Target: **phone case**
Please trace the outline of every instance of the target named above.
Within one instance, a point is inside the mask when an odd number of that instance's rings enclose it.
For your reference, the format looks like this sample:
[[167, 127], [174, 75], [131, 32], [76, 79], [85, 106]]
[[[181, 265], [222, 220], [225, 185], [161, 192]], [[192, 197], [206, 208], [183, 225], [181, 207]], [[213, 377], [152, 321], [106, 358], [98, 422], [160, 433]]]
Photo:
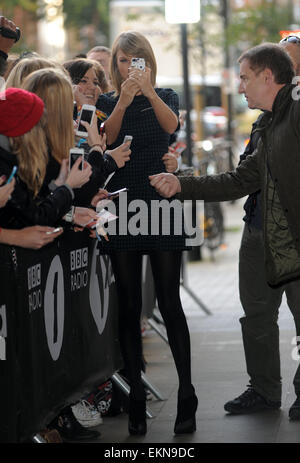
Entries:
[[[92, 113], [89, 123], [90, 125], [92, 121], [94, 116], [95, 116], [95, 112], [96, 108], [94, 106], [92, 110], [92, 105], [83, 105], [81, 109], [81, 113], [79, 121], [78, 126], [76, 133], [76, 135], [84, 137], [86, 137], [88, 136], [88, 132], [82, 125], [80, 128], [83, 113], [84, 111], [88, 111]], [[91, 106], [91, 108], [88, 108], [84, 106]], [[81, 128], [82, 126], [82, 130]]]

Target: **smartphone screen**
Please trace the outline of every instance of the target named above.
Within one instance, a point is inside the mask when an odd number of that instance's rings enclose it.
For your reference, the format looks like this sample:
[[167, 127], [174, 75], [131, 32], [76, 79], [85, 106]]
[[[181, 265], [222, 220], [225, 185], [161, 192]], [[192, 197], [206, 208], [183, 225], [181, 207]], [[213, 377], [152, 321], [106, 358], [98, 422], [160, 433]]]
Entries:
[[105, 131], [105, 125], [106, 124], [102, 123], [99, 130], [99, 133], [102, 137], [104, 135]]
[[[92, 119], [93, 115], [93, 111], [85, 109], [83, 109], [82, 112], [80, 119], [80, 121], [85, 121], [91, 124]], [[78, 131], [82, 132], [86, 132], [87, 134], [87, 129], [81, 124], [79, 124], [79, 126], [77, 130]]]
[[[71, 170], [73, 166], [79, 157], [81, 157], [84, 155], [81, 153], [77, 153], [71, 152], [70, 155], [70, 168]], [[81, 168], [82, 170], [83, 168], [83, 163], [82, 161]]]

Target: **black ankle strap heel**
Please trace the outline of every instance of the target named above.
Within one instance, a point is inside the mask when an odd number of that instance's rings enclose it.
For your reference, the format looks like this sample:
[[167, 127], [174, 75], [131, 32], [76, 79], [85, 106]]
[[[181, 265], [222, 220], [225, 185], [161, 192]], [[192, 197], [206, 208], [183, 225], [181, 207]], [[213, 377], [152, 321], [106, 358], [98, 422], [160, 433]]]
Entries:
[[131, 435], [145, 435], [147, 431], [146, 414], [146, 400], [134, 400], [131, 396], [129, 399], [129, 415], [128, 430]]
[[174, 434], [182, 434], [191, 433], [196, 431], [196, 422], [195, 415], [197, 408], [198, 404], [198, 400], [195, 394], [185, 399], [178, 399], [177, 410], [177, 415], [174, 428]]

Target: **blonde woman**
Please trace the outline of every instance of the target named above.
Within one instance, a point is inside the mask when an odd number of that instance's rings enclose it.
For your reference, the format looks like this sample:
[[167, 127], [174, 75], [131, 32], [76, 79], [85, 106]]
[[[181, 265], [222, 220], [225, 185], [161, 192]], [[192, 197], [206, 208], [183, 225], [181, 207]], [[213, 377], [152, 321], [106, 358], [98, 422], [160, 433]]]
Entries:
[[[181, 304], [179, 291], [180, 285], [181, 251], [185, 248], [184, 236], [175, 233], [151, 235], [151, 217], [147, 215], [140, 227], [148, 230], [148, 234], [124, 234], [124, 223], [121, 232], [109, 237], [109, 242], [101, 242], [100, 252], [110, 254], [118, 291], [119, 301], [120, 341], [126, 370], [131, 387], [128, 430], [130, 434], [143, 435], [147, 432], [145, 392], [141, 379], [142, 350], [140, 320], [142, 307], [141, 288], [142, 254], [148, 254], [151, 262], [159, 308], [164, 319], [172, 352], [174, 358], [179, 380], [177, 414], [174, 430], [175, 434], [189, 433], [195, 431], [196, 427], [195, 415], [198, 401], [191, 380], [190, 340], [188, 327]], [[156, 61], [151, 45], [143, 35], [133, 30], [119, 34], [112, 47], [111, 72], [111, 80], [115, 90], [99, 97], [97, 104], [103, 111], [110, 115], [105, 124], [108, 143], [113, 147], [121, 142], [125, 135], [133, 135], [131, 161], [114, 174], [106, 188], [112, 191], [124, 187], [129, 188], [127, 201], [143, 200], [149, 212], [154, 201], [158, 202], [162, 199], [149, 184], [148, 176], [154, 172], [166, 171], [162, 157], [168, 150], [170, 135], [174, 133], [178, 126], [178, 95], [171, 89], [155, 88], [156, 76]], [[141, 69], [131, 66], [132, 58], [144, 59], [146, 69]], [[117, 210], [117, 215], [122, 214], [122, 210]], [[129, 221], [132, 215], [127, 211]]]
[[84, 171], [79, 170], [79, 160], [74, 166], [67, 177], [65, 183], [50, 196], [44, 197], [40, 196], [40, 190], [45, 177], [48, 159], [47, 145], [44, 128], [47, 121], [44, 111], [44, 103], [38, 96], [21, 89], [9, 88], [0, 95], [0, 131], [1, 135], [0, 144], [0, 172], [8, 178], [15, 167], [17, 168], [15, 188], [11, 194], [11, 198], [0, 211], [0, 226], [7, 228], [14, 228], [18, 229], [28, 225], [55, 225], [68, 211], [72, 204], [73, 196], [73, 189], [81, 186], [87, 182], [91, 174], [91, 167], [87, 165]]
[[[47, 145], [47, 167], [43, 183], [40, 192], [41, 196], [46, 196], [52, 191], [66, 182], [68, 171], [69, 150], [75, 146], [74, 128], [73, 121], [73, 94], [71, 82], [67, 73], [64, 69], [56, 68], [44, 68], [33, 72], [26, 77], [22, 84], [23, 88], [31, 92], [36, 94], [44, 101], [47, 113], [47, 123], [44, 128]], [[98, 193], [99, 185], [96, 174], [98, 169], [94, 165], [88, 182], [80, 188], [74, 189], [74, 199], [73, 204], [76, 205], [74, 221], [79, 225], [89, 222], [91, 219], [96, 217], [96, 213], [91, 209], [87, 209], [94, 195]], [[99, 153], [95, 147], [94, 154], [99, 162]]]
[[65, 159], [68, 159], [70, 148], [74, 147], [75, 139], [74, 140], [73, 111], [73, 94], [70, 79], [63, 69], [55, 68], [46, 68], [44, 69], [39, 69], [29, 74], [21, 83], [21, 87], [26, 90], [36, 94], [44, 101], [47, 113], [47, 123], [44, 128], [49, 151], [54, 159], [60, 163]]
[[[45, 196], [51, 190], [64, 183], [67, 173], [67, 166], [70, 148], [75, 146], [73, 115], [73, 93], [71, 81], [67, 71], [58, 69], [52, 69], [46, 68], [35, 71], [26, 77], [21, 87], [38, 95], [45, 103], [47, 114], [47, 124], [45, 127], [46, 138], [49, 150], [49, 158], [44, 182], [41, 192]], [[95, 146], [92, 146], [88, 157], [88, 161], [92, 166], [92, 174], [88, 183], [84, 186], [74, 192], [75, 194], [74, 205], [81, 207], [89, 207], [93, 198], [98, 192], [103, 183], [103, 171], [105, 162], [100, 144], [95, 142]], [[77, 214], [80, 209], [76, 208]], [[81, 223], [84, 223], [83, 218]]]
[[[68, 112], [69, 110], [73, 111], [73, 95], [68, 73], [62, 66], [54, 61], [38, 56], [29, 56], [31, 57], [21, 59], [12, 70], [7, 80], [6, 87], [22, 87], [27, 77], [35, 72], [41, 72], [31, 80], [29, 86], [24, 88], [39, 95], [46, 103], [47, 111], [47, 123], [44, 128], [46, 132], [46, 136], [48, 148], [48, 157], [47, 168], [40, 194], [45, 197], [51, 191], [64, 183], [68, 174], [68, 161], [69, 149], [75, 145], [72, 117]], [[78, 219], [80, 224], [88, 222], [93, 214], [92, 210], [82, 210], [77, 207], [75, 219]], [[86, 198], [86, 189], [78, 190], [77, 188], [74, 193], [75, 195], [75, 203], [78, 205], [84, 202], [82, 198]], [[91, 193], [95, 194], [99, 191], [95, 186]], [[89, 199], [93, 196], [90, 192]]]
[[6, 88], [14, 87], [15, 88], [21, 88], [24, 80], [28, 75], [37, 70], [44, 68], [55, 68], [57, 67], [62, 68], [59, 64], [52, 60], [48, 59], [38, 56], [31, 56], [27, 58], [18, 59], [11, 70], [7, 72], [6, 83]]
[[[68, 76], [63, 67], [51, 60], [40, 57], [32, 57], [28, 58], [24, 58], [15, 65], [8, 78], [6, 84], [6, 88], [23, 88], [38, 95], [46, 103], [47, 117], [47, 124], [44, 126], [49, 150], [54, 158], [61, 164], [64, 159], [68, 159], [69, 149], [74, 146], [74, 134], [72, 118], [73, 104], [73, 99], [72, 90]], [[23, 86], [26, 78], [31, 75], [38, 70], [38, 74], [34, 74]]]
[[[27, 227], [19, 230], [0, 228], [0, 243], [14, 246], [18, 246], [33, 249], [38, 249], [47, 244], [48, 244], [62, 234], [63, 230], [62, 228], [56, 229], [52, 227], [42, 226], [35, 225], [37, 226]], [[0, 177], [0, 208], [4, 207], [10, 199], [15, 186], [15, 178], [9, 184], [4, 182], [8, 179], [4, 175]]]
[[[65, 181], [68, 170], [67, 164], [69, 149], [74, 146], [74, 134], [71, 116], [67, 113], [72, 109], [72, 93], [69, 80], [64, 68], [53, 61], [40, 57], [31, 57], [29, 58], [24, 58], [18, 62], [12, 70], [6, 82], [6, 88], [14, 87], [17, 88], [23, 88], [38, 95], [44, 102], [47, 101], [47, 124], [44, 125], [47, 147], [47, 171], [44, 177], [44, 185], [47, 185], [58, 176], [55, 186], [59, 186]], [[41, 71], [36, 80], [35, 77], [33, 83], [31, 78], [29, 83], [24, 86], [24, 82], [28, 76], [36, 71]], [[55, 168], [55, 173], [53, 174], [52, 158], [56, 159]], [[44, 188], [41, 194], [47, 194], [47, 190]], [[52, 153], [49, 157], [48, 153]]]

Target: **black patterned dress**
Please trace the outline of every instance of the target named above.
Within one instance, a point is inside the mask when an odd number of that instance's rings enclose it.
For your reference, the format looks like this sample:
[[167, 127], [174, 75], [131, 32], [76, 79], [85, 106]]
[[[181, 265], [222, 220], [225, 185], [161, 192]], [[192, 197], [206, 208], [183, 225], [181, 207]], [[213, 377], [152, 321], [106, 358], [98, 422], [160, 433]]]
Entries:
[[[128, 188], [127, 197], [127, 208], [123, 195], [116, 202], [116, 212], [119, 218], [116, 224], [116, 234], [109, 235], [109, 243], [102, 239], [99, 252], [138, 250], [145, 253], [154, 249], [167, 250], [185, 250], [185, 237], [183, 233], [183, 223], [179, 231], [182, 213], [177, 207], [169, 208], [170, 214], [170, 222], [167, 216], [167, 211], [162, 205], [173, 200], [167, 200], [161, 197], [150, 184], [148, 176], [166, 171], [162, 157], [168, 150], [170, 135], [161, 128], [150, 103], [145, 96], [141, 95], [135, 97], [132, 103], [126, 110], [118, 137], [114, 144], [108, 148], [114, 148], [122, 144], [125, 135], [133, 135], [131, 146], [132, 151], [129, 162], [115, 173], [105, 188], [111, 192], [125, 187]], [[178, 117], [178, 95], [171, 89], [156, 88], [155, 90], [158, 95], [172, 110]], [[96, 106], [108, 115], [112, 113], [118, 99], [110, 92], [100, 96]], [[162, 206], [161, 212], [157, 216], [158, 204]], [[139, 229], [140, 233], [132, 234], [132, 229]], [[134, 200], [142, 200], [142, 212], [139, 207], [140, 201]], [[126, 222], [128, 224], [127, 231], [124, 226]], [[152, 206], [156, 212], [152, 214]], [[163, 225], [162, 216], [165, 220]]]

